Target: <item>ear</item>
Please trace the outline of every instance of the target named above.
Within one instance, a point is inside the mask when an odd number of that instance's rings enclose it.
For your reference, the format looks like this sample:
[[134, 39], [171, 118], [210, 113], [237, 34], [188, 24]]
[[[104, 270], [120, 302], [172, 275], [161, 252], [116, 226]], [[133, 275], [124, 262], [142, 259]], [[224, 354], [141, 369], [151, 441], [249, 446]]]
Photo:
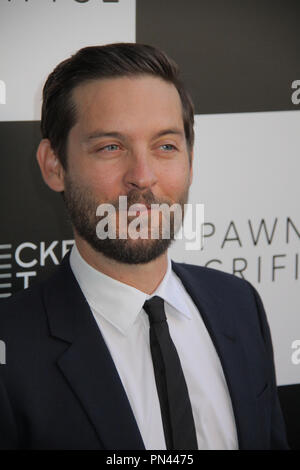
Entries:
[[54, 152], [48, 139], [43, 139], [40, 143], [37, 150], [37, 159], [44, 181], [53, 191], [60, 192], [64, 191], [64, 170], [61, 163]]
[[194, 153], [193, 148], [190, 152], [190, 172], [189, 181], [189, 185], [191, 185], [193, 180], [193, 163]]

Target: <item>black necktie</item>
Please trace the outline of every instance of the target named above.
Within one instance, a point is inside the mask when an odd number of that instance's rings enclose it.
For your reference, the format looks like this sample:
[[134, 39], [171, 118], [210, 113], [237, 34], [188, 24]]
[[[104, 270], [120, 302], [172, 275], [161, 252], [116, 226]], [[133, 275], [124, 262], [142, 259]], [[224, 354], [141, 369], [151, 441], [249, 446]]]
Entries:
[[162, 298], [155, 296], [145, 302], [143, 307], [149, 317], [150, 327], [150, 345], [155, 376], [156, 383], [160, 405], [163, 425], [166, 442], [166, 446], [168, 450], [198, 450], [194, 420], [187, 387], [178, 354], [170, 335], [164, 308], [164, 302]]

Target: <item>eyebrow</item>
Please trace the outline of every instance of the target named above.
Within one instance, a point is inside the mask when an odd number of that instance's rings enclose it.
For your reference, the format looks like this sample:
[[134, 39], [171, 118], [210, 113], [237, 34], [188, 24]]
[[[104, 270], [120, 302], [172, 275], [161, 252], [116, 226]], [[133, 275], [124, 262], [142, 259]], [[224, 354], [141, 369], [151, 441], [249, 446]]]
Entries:
[[[87, 135], [87, 136], [84, 140], [88, 142], [94, 139], [97, 139], [107, 137], [112, 137], [120, 139], [126, 140], [126, 136], [124, 134], [117, 132], [100, 131], [96, 131]], [[184, 131], [178, 128], [168, 128], [170, 129], [165, 129], [160, 131], [156, 134], [155, 134], [154, 138], [158, 138], [168, 134], [177, 135], [183, 137], [184, 137]]]

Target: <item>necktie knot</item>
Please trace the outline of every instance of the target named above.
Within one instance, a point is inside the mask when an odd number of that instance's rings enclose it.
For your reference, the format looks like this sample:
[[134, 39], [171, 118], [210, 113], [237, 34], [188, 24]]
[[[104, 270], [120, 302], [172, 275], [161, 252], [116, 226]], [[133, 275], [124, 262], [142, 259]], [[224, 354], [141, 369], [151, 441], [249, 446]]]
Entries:
[[166, 321], [166, 317], [164, 309], [164, 301], [161, 297], [157, 296], [153, 296], [152, 298], [146, 301], [145, 302], [143, 307], [146, 312], [148, 315], [150, 324], [159, 323]]

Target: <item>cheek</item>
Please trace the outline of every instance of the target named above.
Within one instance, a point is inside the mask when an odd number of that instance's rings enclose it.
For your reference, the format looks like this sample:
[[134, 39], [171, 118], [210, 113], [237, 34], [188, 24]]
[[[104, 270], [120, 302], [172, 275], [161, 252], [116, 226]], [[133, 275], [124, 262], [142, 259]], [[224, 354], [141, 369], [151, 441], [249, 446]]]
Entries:
[[105, 165], [101, 165], [97, 162], [93, 163], [85, 161], [82, 158], [81, 163], [73, 167], [73, 178], [81, 182], [82, 185], [90, 190], [98, 200], [108, 201], [118, 197], [120, 190], [120, 186], [121, 176], [119, 171]]
[[164, 190], [170, 194], [177, 194], [181, 192], [189, 183], [189, 168], [186, 167], [186, 165], [179, 165], [174, 168], [168, 168], [166, 172], [165, 170], [162, 184], [164, 188]]

